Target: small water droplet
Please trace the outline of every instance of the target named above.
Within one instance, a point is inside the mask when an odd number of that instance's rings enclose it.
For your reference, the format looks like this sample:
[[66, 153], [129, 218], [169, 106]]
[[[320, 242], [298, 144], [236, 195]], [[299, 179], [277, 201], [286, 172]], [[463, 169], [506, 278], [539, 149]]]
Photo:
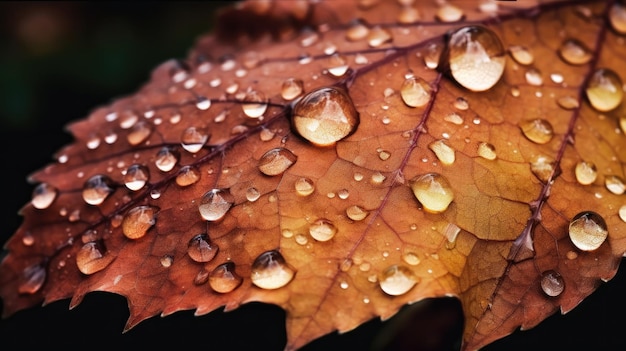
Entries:
[[408, 264], [413, 266], [418, 265], [421, 261], [415, 252], [405, 252], [402, 257], [403, 260]]
[[223, 218], [234, 203], [234, 198], [230, 193], [228, 189], [212, 189], [205, 193], [200, 200], [200, 203], [198, 208], [202, 218], [208, 221], [213, 222], [217, 221]]
[[570, 96], [563, 96], [558, 99], [557, 102], [560, 107], [566, 110], [571, 110], [579, 108], [580, 105], [578, 100], [574, 97]]
[[391, 156], [391, 154], [389, 151], [382, 149], [378, 149], [380, 150], [377, 150], [379, 158], [380, 159], [384, 161], [388, 160]]
[[349, 66], [345, 57], [337, 53], [335, 53], [329, 57], [329, 60], [327, 69], [329, 73], [335, 77], [340, 77], [344, 75], [348, 70]]
[[156, 222], [156, 215], [157, 209], [154, 207], [143, 205], [132, 208], [124, 217], [122, 223], [122, 231], [125, 236], [130, 239], [138, 239], [144, 236], [147, 232]]
[[458, 226], [452, 223], [448, 223], [443, 229], [443, 235], [447, 238], [446, 243], [445, 245], [447, 249], [454, 249], [456, 245], [456, 240], [461, 230]]
[[454, 196], [452, 189], [447, 179], [443, 176], [437, 173], [429, 173], [417, 176], [411, 179], [409, 183], [412, 190], [417, 199], [423, 206], [426, 211], [433, 213], [439, 213], [445, 211], [453, 200]]
[[349, 287], [349, 286], [348, 282], [344, 281], [341, 281], [340, 284], [340, 288], [344, 290], [348, 289]]
[[259, 199], [261, 194], [260, 193], [257, 188], [251, 187], [246, 190], [246, 199], [251, 202], [254, 202]]
[[202, 233], [196, 235], [189, 240], [187, 248], [187, 254], [193, 261], [198, 262], [209, 262], [218, 254], [219, 248], [216, 244], [212, 243], [209, 237], [206, 233]]
[[609, 11], [609, 18], [611, 25], [614, 30], [620, 34], [626, 34], [626, 5], [620, 2], [615, 2], [611, 7]]
[[497, 156], [495, 151], [495, 147], [491, 144], [486, 142], [480, 142], [478, 146], [478, 155], [488, 160], [495, 160]]
[[35, 237], [29, 232], [25, 232], [23, 235], [22, 240], [22, 244], [25, 246], [32, 246], [35, 242]]
[[464, 121], [462, 117], [458, 114], [454, 112], [445, 116], [444, 119], [447, 122], [454, 123], [452, 124], [458, 125], [462, 125]]
[[538, 119], [526, 120], [521, 122], [520, 127], [525, 137], [534, 142], [538, 144], [544, 144], [549, 142], [552, 138], [554, 134], [552, 126], [547, 120], [536, 118]]
[[181, 146], [187, 151], [192, 153], [196, 153], [201, 150], [208, 140], [209, 140], [210, 136], [206, 128], [194, 127], [192, 126], [185, 129], [182, 134], [181, 139]]
[[443, 50], [442, 46], [435, 44], [431, 44], [423, 55], [424, 64], [425, 64], [427, 68], [432, 69], [437, 69], [439, 64], [441, 54]]
[[401, 8], [397, 18], [397, 21], [402, 24], [411, 24], [416, 22], [420, 20], [420, 14], [417, 8], [407, 5]]
[[449, 47], [449, 62], [451, 74], [457, 82], [466, 88], [473, 91], [484, 91], [489, 89], [495, 85], [500, 79], [503, 74], [506, 60], [504, 49], [500, 40], [496, 34], [487, 28], [478, 26], [467, 26], [457, 30], [450, 36]]
[[356, 19], [351, 22], [346, 32], [346, 39], [349, 41], [356, 41], [361, 40], [367, 37], [369, 33], [369, 29], [361, 19]]
[[543, 78], [541, 73], [538, 69], [531, 67], [525, 72], [525, 76], [526, 82], [530, 85], [537, 86], [541, 86], [543, 83]]
[[271, 176], [279, 175], [286, 171], [290, 167], [297, 161], [297, 156], [289, 150], [285, 148], [279, 147], [280, 148], [275, 148], [268, 151], [261, 157], [258, 163], [258, 167], [261, 172], [266, 175]]
[[299, 79], [293, 78], [289, 78], [282, 82], [281, 93], [281, 97], [286, 100], [290, 101], [300, 96], [303, 92], [303, 81]]
[[548, 296], [553, 297], [557, 297], [563, 292], [565, 287], [565, 283], [563, 277], [557, 272], [553, 270], [549, 270], [542, 274], [541, 283], [541, 287], [544, 293]]
[[370, 47], [376, 48], [381, 46], [384, 44], [392, 41], [392, 36], [391, 32], [387, 29], [383, 27], [379, 26], [374, 26], [369, 32], [367, 36], [367, 40]]
[[315, 145], [320, 146], [330, 146], [341, 140], [354, 132], [359, 124], [359, 115], [349, 95], [342, 89], [334, 87], [323, 87], [314, 90], [307, 94], [297, 102], [293, 110], [292, 119], [292, 123], [298, 134]]
[[264, 94], [260, 92], [252, 90], [247, 93], [244, 98], [245, 103], [242, 103], [242, 109], [245, 115], [251, 118], [257, 118], [262, 116], [265, 112], [268, 106], [267, 100]]
[[581, 65], [590, 62], [593, 57], [592, 53], [583, 43], [576, 39], [570, 39], [565, 40], [558, 49], [558, 53], [563, 61], [570, 64], [575, 65]]
[[253, 263], [251, 269], [251, 279], [253, 284], [263, 289], [278, 289], [288, 284], [294, 277], [296, 272], [294, 268], [289, 265], [279, 251], [271, 250], [263, 253], [258, 256]]
[[210, 273], [209, 278], [209, 285], [214, 291], [222, 294], [232, 292], [242, 284], [243, 278], [236, 273], [235, 268], [235, 263], [230, 261], [219, 265]]
[[575, 175], [578, 182], [583, 185], [588, 185], [594, 183], [597, 178], [597, 168], [592, 162], [582, 161], [578, 162], [575, 168]]
[[445, 3], [439, 6], [435, 14], [436, 19], [442, 22], [447, 22], [445, 23], [460, 21], [464, 17], [464, 13], [462, 9], [454, 5], [447, 3]]
[[294, 185], [296, 191], [298, 195], [303, 196], [308, 196], [312, 194], [314, 192], [315, 188], [314, 183], [311, 179], [303, 177], [298, 179], [297, 179]]
[[508, 49], [511, 56], [516, 62], [522, 65], [531, 65], [534, 61], [534, 56], [530, 50], [523, 46], [517, 45], [513, 45]]
[[438, 141], [431, 142], [428, 146], [435, 154], [442, 164], [446, 165], [450, 165], [454, 163], [455, 159], [455, 150], [449, 146], [442, 140], [436, 140]]
[[97, 149], [100, 146], [101, 142], [101, 137], [96, 134], [94, 134], [88, 137], [86, 144], [87, 148], [91, 150]]
[[56, 198], [58, 194], [58, 190], [50, 184], [46, 183], [39, 183], [34, 189], [32, 194], [31, 203], [35, 208], [40, 209], [44, 209], [49, 207]]
[[544, 183], [547, 183], [550, 178], [555, 170], [555, 161], [548, 156], [540, 155], [532, 157], [530, 165], [531, 170], [535, 175], [538, 179]]
[[457, 109], [463, 111], [468, 110], [469, 108], [469, 103], [466, 99], [462, 97], [458, 97], [453, 103], [453, 106]]
[[618, 75], [613, 71], [609, 69], [602, 69], [602, 68], [595, 71], [591, 78], [585, 91], [591, 105], [598, 111], [605, 112], [615, 109], [622, 101], [624, 92], [622, 85], [622, 81]]
[[338, 231], [336, 226], [329, 220], [325, 219], [318, 219], [309, 226], [309, 233], [315, 240], [323, 242], [332, 239]]
[[126, 170], [123, 178], [124, 182], [127, 188], [133, 191], [141, 190], [149, 179], [149, 170], [146, 166], [139, 164], [133, 164]]
[[23, 280], [20, 284], [18, 288], [18, 293], [23, 294], [33, 294], [39, 291], [43, 285], [46, 279], [47, 273], [44, 265], [40, 264], [35, 264], [25, 268], [22, 273]]
[[178, 161], [180, 157], [178, 150], [167, 146], [162, 147], [156, 155], [155, 165], [159, 170], [164, 172], [168, 172], [174, 168]]
[[622, 221], [626, 222], [626, 205], [622, 205], [619, 210], [618, 212], [619, 216]]
[[204, 111], [209, 109], [211, 105], [211, 100], [204, 97], [198, 97], [197, 99], [196, 106], [198, 109]]
[[354, 262], [352, 259], [348, 258], [344, 259], [346, 260], [343, 260], [339, 267], [342, 272], [346, 272], [352, 267]]
[[383, 271], [378, 279], [380, 287], [386, 294], [393, 296], [397, 296], [405, 294], [413, 288], [418, 282], [418, 277], [414, 274], [412, 270], [405, 266], [399, 265], [392, 265]]
[[348, 218], [354, 221], [360, 221], [366, 218], [369, 213], [368, 211], [359, 206], [355, 205], [351, 206], [346, 209], [346, 214]]
[[172, 265], [174, 258], [172, 255], [166, 254], [162, 256], [161, 255], [160, 261], [161, 265], [165, 268], [169, 268]]
[[430, 101], [432, 94], [432, 89], [428, 83], [423, 79], [419, 77], [412, 76], [406, 79], [405, 80], [400, 88], [400, 92], [402, 99], [405, 103], [407, 105], [411, 107], [421, 107], [426, 105]]
[[605, 177], [605, 187], [612, 193], [618, 195], [623, 195], [626, 190], [626, 183], [625, 185], [623, 178], [622, 180], [619, 176], [613, 175], [609, 175]]
[[376, 173], [373, 173], [370, 179], [370, 182], [374, 185], [380, 185], [384, 182], [386, 178], [383, 174], [379, 172], [374, 172]]
[[591, 251], [595, 250], [601, 246], [608, 236], [608, 231], [607, 226], [603, 218], [598, 214], [592, 211], [587, 211], [576, 214], [569, 224], [569, 237], [573, 244], [581, 250], [586, 251]]
[[106, 268], [114, 259], [114, 257], [108, 253], [102, 241], [86, 242], [76, 254], [76, 263], [78, 268], [83, 274], [90, 275]]
[[100, 205], [114, 190], [113, 182], [109, 177], [102, 175], [94, 175], [85, 182], [83, 187], [82, 194], [83, 199], [87, 204], [94, 205]]

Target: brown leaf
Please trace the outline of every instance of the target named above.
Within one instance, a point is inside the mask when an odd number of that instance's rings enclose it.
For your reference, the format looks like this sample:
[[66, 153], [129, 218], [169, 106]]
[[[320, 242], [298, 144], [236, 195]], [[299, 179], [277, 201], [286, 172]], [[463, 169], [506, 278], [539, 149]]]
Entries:
[[[5, 246], [9, 253], [0, 264], [0, 291], [6, 316], [39, 303], [71, 298], [73, 308], [91, 291], [109, 291], [128, 298], [130, 314], [125, 330], [155, 315], [193, 309], [198, 316], [225, 306], [226, 311], [254, 301], [278, 305], [286, 311], [287, 349], [297, 349], [328, 333], [349, 331], [375, 317], [390, 318], [402, 307], [431, 297], [454, 296], [460, 300], [465, 316], [463, 350], [478, 349], [521, 328], [530, 329], [557, 311], [568, 312], [615, 274], [625, 250], [624, 191], [626, 148], [623, 95], [624, 29], [611, 21], [612, 11], [624, 10], [621, 3], [598, 2], [498, 3], [480, 7], [463, 2], [455, 3], [463, 18], [448, 23], [445, 16], [457, 14], [453, 9], [424, 4], [400, 5], [397, 1], [249, 2], [223, 11], [215, 34], [202, 38], [185, 61], [165, 61], [139, 91], [100, 108], [68, 126], [76, 141], [56, 153], [58, 161], [30, 176], [41, 195], [21, 209], [25, 221]], [[598, 79], [601, 87], [589, 91]]]

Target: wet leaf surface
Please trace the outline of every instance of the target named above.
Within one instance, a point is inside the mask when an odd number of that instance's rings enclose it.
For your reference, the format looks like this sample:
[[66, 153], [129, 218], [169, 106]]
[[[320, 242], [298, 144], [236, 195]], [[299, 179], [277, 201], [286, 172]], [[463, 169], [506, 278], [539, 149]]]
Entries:
[[[433, 297], [458, 296], [465, 314], [464, 348], [475, 349], [508, 335], [520, 326], [528, 330], [559, 310], [567, 313], [616, 273], [624, 251], [623, 188], [625, 151], [622, 93], [624, 45], [620, 27], [611, 23], [609, 3], [510, 4], [500, 4], [498, 15], [463, 7], [463, 22], [443, 23], [436, 8], [418, 6], [421, 24], [401, 24], [410, 13], [394, 1], [376, 4], [320, 3], [310, 9], [301, 3], [282, 2], [267, 10], [257, 2], [225, 14], [216, 34], [200, 40], [187, 61], [167, 61], [154, 71], [151, 80], [136, 93], [94, 110], [89, 117], [68, 125], [76, 140], [56, 153], [57, 162], [31, 175], [39, 195], [21, 210], [25, 221], [5, 246], [9, 251], [0, 268], [5, 316], [40, 303], [70, 298], [75, 307], [92, 291], [111, 291], [129, 299], [130, 316], [125, 328], [138, 328], [149, 317], [194, 309], [199, 316], [222, 308], [236, 311], [255, 301], [278, 305], [286, 311], [287, 348], [300, 348], [331, 332], [350, 330], [376, 317], [389, 318], [405, 305]], [[259, 28], [240, 26], [242, 38], [223, 31], [238, 18], [289, 18], [264, 37]], [[591, 58], [567, 56], [561, 45], [586, 47]], [[440, 60], [431, 61], [434, 45], [441, 47]], [[594, 164], [582, 172], [578, 166], [583, 161]]]

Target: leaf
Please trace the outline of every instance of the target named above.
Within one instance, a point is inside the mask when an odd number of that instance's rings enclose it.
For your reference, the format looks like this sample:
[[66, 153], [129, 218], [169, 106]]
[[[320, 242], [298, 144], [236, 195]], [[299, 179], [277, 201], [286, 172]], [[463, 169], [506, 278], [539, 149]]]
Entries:
[[[216, 34], [201, 39], [186, 61], [168, 61], [155, 70], [151, 80], [135, 94], [117, 100], [68, 126], [77, 141], [58, 152], [58, 162], [31, 175], [32, 181], [60, 190], [49, 207], [34, 202], [22, 208], [24, 223], [5, 246], [9, 252], [0, 266], [0, 291], [6, 316], [33, 305], [69, 298], [73, 308], [91, 291], [111, 291], [129, 300], [128, 330], [153, 315], [192, 309], [200, 316], [225, 305], [228, 311], [253, 301], [275, 304], [286, 310], [288, 349], [298, 348], [332, 331], [346, 332], [375, 317], [390, 318], [404, 305], [432, 297], [457, 296], [466, 315], [463, 349], [477, 349], [522, 327], [529, 329], [557, 311], [568, 312], [615, 274], [624, 252], [623, 192], [616, 183], [606, 187], [606, 180], [623, 181], [624, 177], [624, 107], [619, 94], [618, 107], [598, 110], [585, 89], [598, 68], [608, 68], [623, 78], [623, 36], [609, 20], [609, 3], [554, 2], [539, 5], [499, 3], [498, 15], [477, 11], [474, 5], [463, 9], [464, 20], [447, 23], [434, 20], [436, 8], [416, 3], [422, 23], [396, 23], [412, 14], [394, 2], [371, 3], [331, 2], [316, 3], [280, 2], [268, 7], [257, 1], [223, 12]], [[503, 44], [504, 74], [492, 88], [474, 84], [476, 80], [463, 81], [446, 61], [453, 48], [443, 51], [437, 70], [426, 66], [433, 45], [445, 46], [458, 28], [476, 24], [493, 31]], [[288, 78], [301, 79], [304, 95], [323, 87], [346, 89], [327, 92], [327, 100], [339, 100], [346, 116], [360, 119], [345, 133], [319, 139], [292, 123], [312, 109], [284, 94], [283, 84]], [[442, 204], [418, 193], [416, 177], [434, 172], [448, 181], [453, 202]], [[576, 247], [568, 234], [569, 225], [603, 223], [609, 234], [599, 247]], [[254, 264], [259, 256], [280, 261], [279, 253], [290, 267], [275, 279], [252, 284]], [[414, 101], [402, 94], [404, 81], [411, 76], [424, 78], [427, 99]], [[181, 156], [173, 171], [160, 169], [154, 163], [162, 146], [171, 146]], [[218, 195], [215, 210], [227, 208], [223, 218], [202, 219], [197, 206], [209, 194]], [[242, 281], [219, 286], [203, 281], [208, 273], [233, 268]], [[198, 150], [180, 145], [187, 127], [196, 127], [209, 140]], [[576, 179], [575, 167], [580, 161], [594, 162], [597, 178], [587, 185]], [[148, 167], [148, 184], [133, 190], [137, 182], [123, 184], [135, 164]], [[101, 204], [98, 191], [85, 205], [81, 188], [86, 180], [112, 191]], [[573, 37], [590, 51], [572, 58], [558, 53], [559, 46]], [[351, 36], [355, 18], [362, 18], [369, 34], [363, 39]], [[300, 178], [311, 179], [315, 192], [306, 195]], [[521, 54], [517, 46], [525, 46], [535, 59], [530, 65]], [[142, 221], [143, 230], [128, 225], [127, 217]], [[386, 274], [395, 274], [397, 285], [384, 285]], [[553, 133], [533, 133], [547, 121]], [[266, 152], [278, 148], [276, 153], [259, 167]], [[270, 30], [252, 25], [279, 21]], [[199, 259], [187, 250], [201, 244]], [[339, 131], [341, 119], [328, 128]], [[542, 283], [552, 283], [551, 288], [542, 291]], [[319, 234], [335, 234], [327, 241]]]

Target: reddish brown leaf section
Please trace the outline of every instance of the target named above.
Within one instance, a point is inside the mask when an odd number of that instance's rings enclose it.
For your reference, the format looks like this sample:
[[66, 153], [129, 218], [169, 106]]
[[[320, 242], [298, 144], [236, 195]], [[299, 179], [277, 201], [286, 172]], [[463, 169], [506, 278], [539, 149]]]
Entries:
[[185, 61], [165, 61], [138, 92], [97, 109], [86, 118], [68, 126], [77, 141], [56, 153], [58, 161], [30, 176], [36, 187], [32, 201], [21, 209], [25, 221], [5, 246], [9, 252], [0, 265], [0, 287], [5, 317], [36, 304], [69, 298], [73, 307], [90, 291], [108, 291], [127, 297], [130, 310], [126, 330], [151, 317], [194, 308], [199, 316], [225, 305], [227, 311], [251, 301], [275, 304], [287, 310], [287, 349], [296, 349], [330, 332], [350, 330], [373, 318], [390, 318], [403, 306], [429, 297], [458, 296], [465, 314], [464, 350], [475, 350], [520, 328], [529, 329], [553, 313], [570, 311], [602, 283], [612, 278], [626, 249], [626, 137], [626, 108], [624, 103], [626, 7], [620, 2], [455, 2], [439, 5], [414, 1], [249, 1], [223, 11], [216, 32], [201, 39]]

